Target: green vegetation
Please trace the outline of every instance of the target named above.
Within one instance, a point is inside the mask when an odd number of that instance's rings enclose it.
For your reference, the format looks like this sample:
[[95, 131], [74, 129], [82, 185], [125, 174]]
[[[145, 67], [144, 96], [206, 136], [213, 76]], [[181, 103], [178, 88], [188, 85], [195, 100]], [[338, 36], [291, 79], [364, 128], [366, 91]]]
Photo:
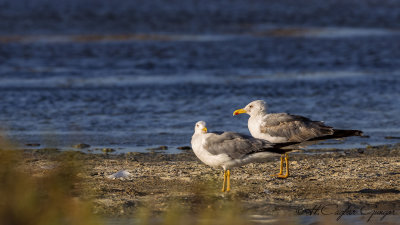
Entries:
[[43, 225], [66, 224], [81, 225], [101, 224], [98, 218], [91, 213], [91, 208], [89, 203], [80, 199], [75, 187], [79, 184], [79, 179], [77, 175], [79, 171], [79, 163], [68, 153], [60, 155], [57, 166], [48, 173], [42, 176], [31, 176], [28, 171], [22, 171], [18, 166], [22, 161], [21, 153], [17, 151], [8, 150], [2, 145], [2, 150], [0, 150], [0, 179], [1, 183], [0, 188], [0, 224], [7, 225]]

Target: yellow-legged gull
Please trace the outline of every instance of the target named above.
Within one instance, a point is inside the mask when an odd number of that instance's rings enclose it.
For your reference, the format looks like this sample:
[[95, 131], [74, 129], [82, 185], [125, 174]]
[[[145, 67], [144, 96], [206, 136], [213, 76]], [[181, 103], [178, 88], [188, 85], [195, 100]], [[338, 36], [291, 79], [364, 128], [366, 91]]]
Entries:
[[[246, 113], [251, 116], [248, 121], [248, 129], [253, 137], [266, 140], [272, 143], [299, 142], [321, 140], [346, 137], [351, 136], [362, 136], [362, 131], [356, 130], [339, 130], [326, 125], [321, 121], [313, 121], [305, 117], [297, 115], [293, 115], [285, 113], [267, 113], [267, 106], [264, 100], [258, 100], [251, 102], [245, 107], [234, 111], [232, 115], [236, 115]], [[277, 176], [281, 178], [285, 178], [288, 176], [283, 176], [281, 171]], [[281, 168], [283, 162], [281, 159]]]
[[213, 167], [221, 167], [224, 171], [224, 179], [222, 191], [226, 192], [230, 191], [230, 169], [236, 167], [253, 162], [261, 161], [276, 154], [283, 154], [292, 150], [286, 149], [281, 149], [281, 147], [291, 145], [296, 143], [280, 143], [274, 144], [267, 141], [255, 138], [242, 134], [231, 132], [217, 132], [211, 133], [207, 132], [206, 124], [203, 120], [196, 123], [193, 135], [191, 141], [192, 148], [196, 156], [204, 163]]

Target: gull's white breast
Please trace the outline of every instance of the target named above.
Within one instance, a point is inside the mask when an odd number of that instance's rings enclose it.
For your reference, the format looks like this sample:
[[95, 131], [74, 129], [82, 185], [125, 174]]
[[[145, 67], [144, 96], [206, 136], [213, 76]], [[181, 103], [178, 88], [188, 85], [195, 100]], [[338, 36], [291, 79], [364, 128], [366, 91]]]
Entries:
[[192, 147], [195, 154], [203, 163], [212, 167], [221, 167], [225, 168], [225, 164], [231, 160], [229, 156], [225, 154], [222, 154], [214, 155], [207, 151], [204, 147], [206, 141], [206, 137], [210, 134], [194, 134], [192, 138]]
[[248, 121], [248, 128], [250, 132], [253, 137], [266, 140], [272, 143], [276, 143], [287, 142], [288, 140], [288, 138], [281, 136], [283, 137], [276, 136], [272, 136], [267, 133], [262, 133], [260, 129], [263, 123], [263, 120], [266, 119], [267, 115], [259, 115], [255, 116], [250, 116], [250, 117]]

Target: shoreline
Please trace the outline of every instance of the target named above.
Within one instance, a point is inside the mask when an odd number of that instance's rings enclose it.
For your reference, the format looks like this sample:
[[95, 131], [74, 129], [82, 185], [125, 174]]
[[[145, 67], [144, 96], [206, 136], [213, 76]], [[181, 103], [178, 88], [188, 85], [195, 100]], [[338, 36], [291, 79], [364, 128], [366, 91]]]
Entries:
[[[78, 175], [82, 184], [78, 186], [79, 197], [92, 201], [93, 213], [110, 217], [131, 217], [140, 207], [149, 206], [155, 213], [161, 213], [167, 211], [170, 202], [177, 202], [194, 213], [205, 204], [212, 204], [226, 201], [239, 203], [248, 214], [275, 216], [281, 215], [292, 216], [313, 214], [315, 207], [327, 205], [342, 209], [350, 205], [358, 209], [366, 206], [371, 207], [376, 205], [379, 210], [394, 210], [396, 216], [400, 214], [400, 144], [382, 146], [354, 149], [349, 149], [332, 153], [312, 154], [298, 153], [290, 155], [290, 176], [286, 179], [280, 179], [269, 176], [278, 172], [279, 168], [279, 156], [267, 160], [263, 163], [253, 163], [231, 170], [231, 184], [232, 190], [227, 194], [220, 192], [223, 177], [221, 169], [215, 169], [202, 164], [190, 150], [177, 154], [147, 153], [111, 154], [86, 154], [78, 151], [69, 152], [73, 157], [81, 162], [82, 167]], [[62, 152], [41, 150], [24, 150], [22, 161], [18, 166], [23, 170], [35, 176], [44, 176], [57, 166], [58, 159]], [[121, 170], [126, 170], [131, 175], [125, 178], [111, 179], [107, 177]]]

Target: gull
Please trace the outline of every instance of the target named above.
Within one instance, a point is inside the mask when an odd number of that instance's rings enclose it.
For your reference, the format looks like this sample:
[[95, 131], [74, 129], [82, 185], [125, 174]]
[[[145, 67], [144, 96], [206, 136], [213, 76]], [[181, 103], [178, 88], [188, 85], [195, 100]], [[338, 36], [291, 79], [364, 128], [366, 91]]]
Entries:
[[[261, 100], [252, 101], [246, 107], [233, 111], [234, 116], [239, 114], [246, 113], [250, 116], [248, 123], [248, 129], [253, 137], [266, 140], [272, 143], [298, 142], [322, 140], [335, 138], [339, 138], [351, 136], [362, 136], [362, 131], [356, 130], [345, 130], [335, 129], [329, 126], [325, 125], [323, 121], [313, 121], [308, 118], [302, 116], [285, 113], [267, 113], [267, 105], [265, 101]], [[281, 172], [276, 175], [281, 178], [287, 178], [287, 176], [283, 176]], [[283, 160], [281, 160], [281, 168], [282, 166]]]
[[215, 168], [222, 167], [224, 174], [224, 178], [222, 192], [230, 192], [230, 169], [244, 165], [253, 162], [258, 162], [275, 155], [276, 154], [284, 154], [292, 150], [288, 149], [281, 149], [281, 147], [291, 145], [296, 143], [271, 143], [268, 141], [251, 137], [243, 134], [232, 132], [207, 132], [206, 122], [200, 121], [196, 123], [193, 135], [191, 141], [192, 148], [196, 156], [205, 164]]

